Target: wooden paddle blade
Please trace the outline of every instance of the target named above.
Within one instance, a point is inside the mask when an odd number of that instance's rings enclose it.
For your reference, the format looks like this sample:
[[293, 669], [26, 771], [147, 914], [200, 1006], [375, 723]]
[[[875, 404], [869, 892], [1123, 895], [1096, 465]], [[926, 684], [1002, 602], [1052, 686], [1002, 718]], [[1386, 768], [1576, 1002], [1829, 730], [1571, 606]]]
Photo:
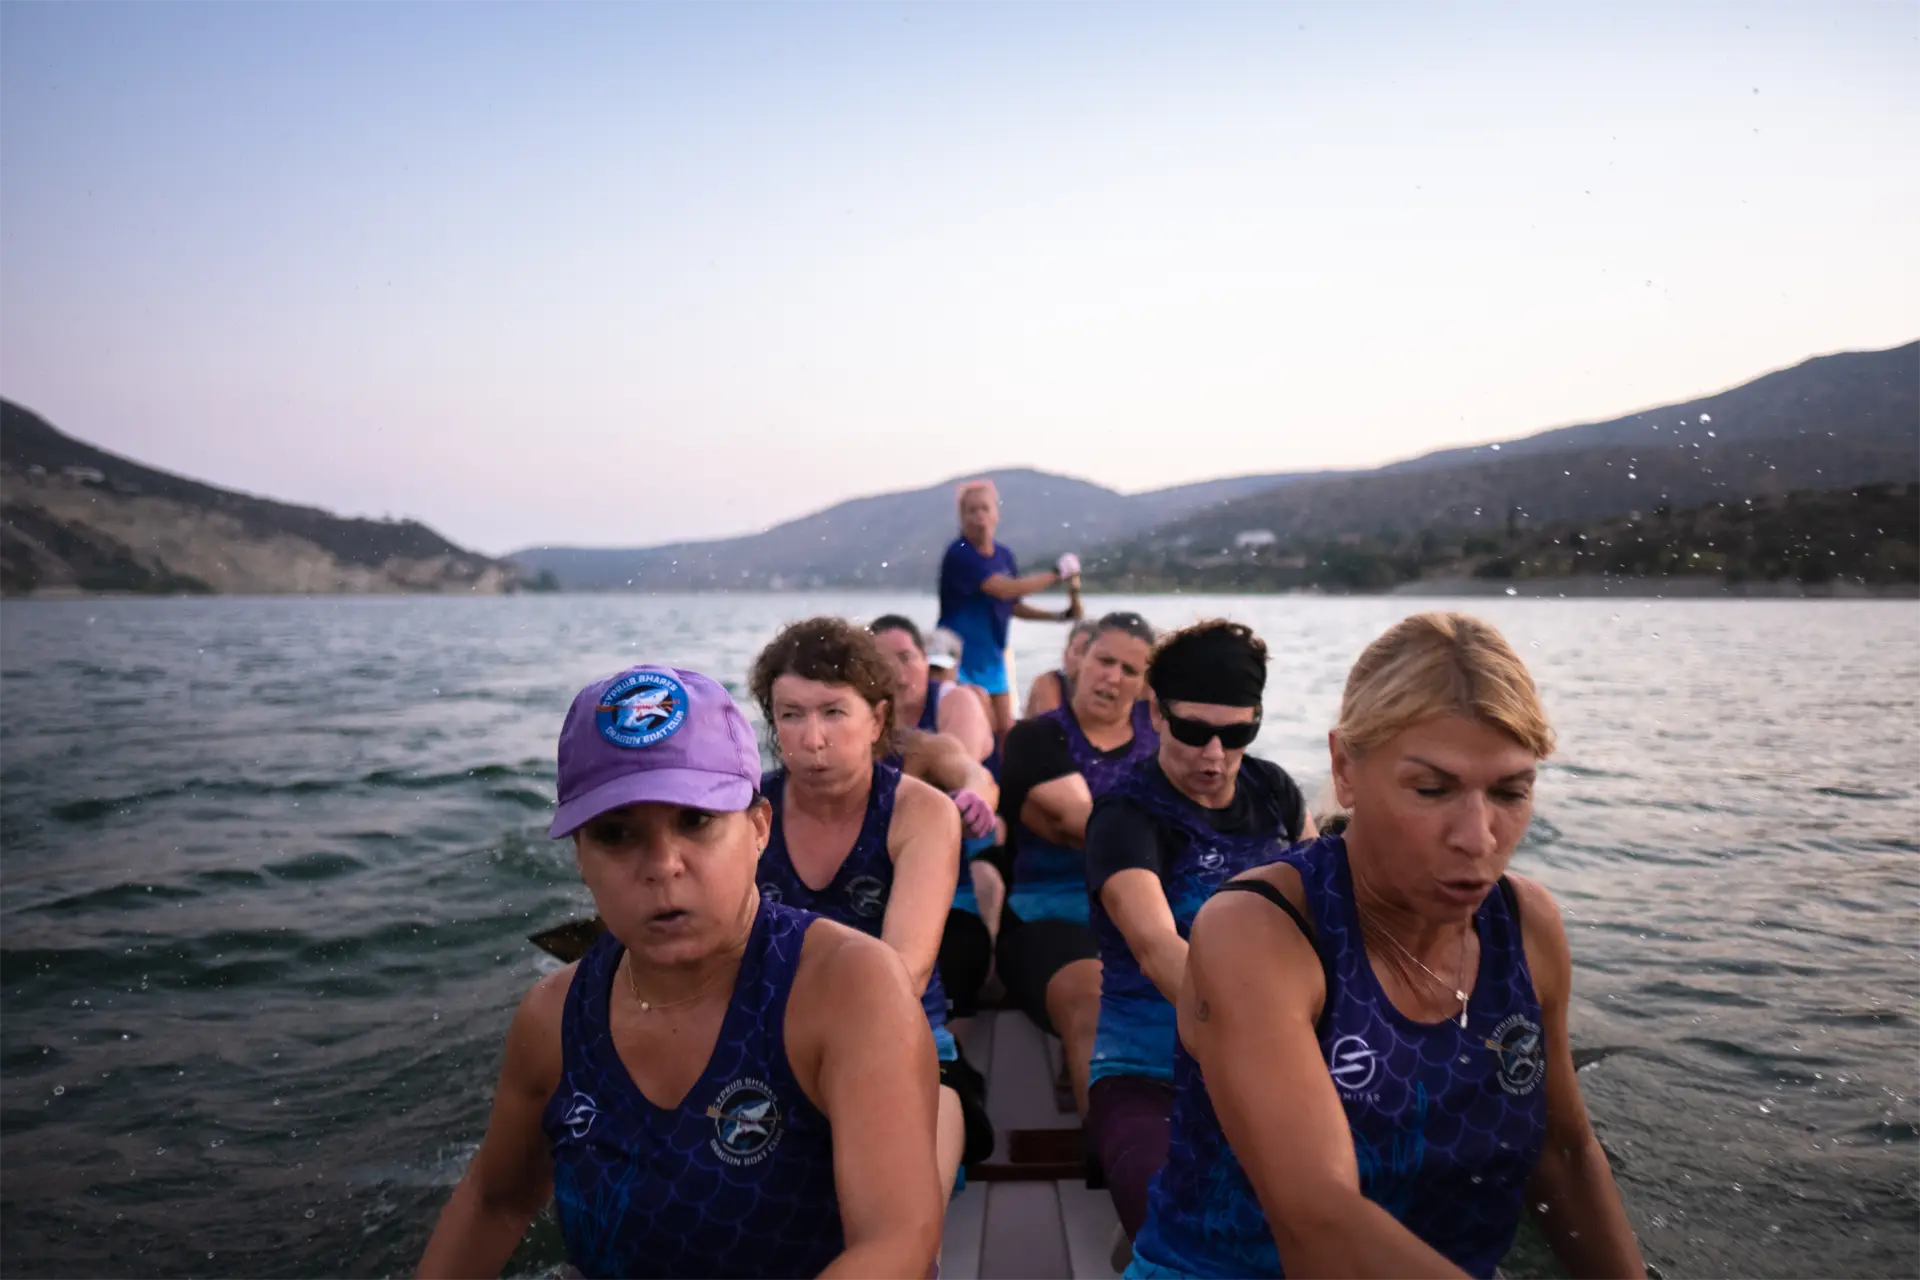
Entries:
[[571, 920], [529, 936], [529, 940], [551, 955], [567, 963], [579, 960], [607, 928], [598, 914], [591, 917]]

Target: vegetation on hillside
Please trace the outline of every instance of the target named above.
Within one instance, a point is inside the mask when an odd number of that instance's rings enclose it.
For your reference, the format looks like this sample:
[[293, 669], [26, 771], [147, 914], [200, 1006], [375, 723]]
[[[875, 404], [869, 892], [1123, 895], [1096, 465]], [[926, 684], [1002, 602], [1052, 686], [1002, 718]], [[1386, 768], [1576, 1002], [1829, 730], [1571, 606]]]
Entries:
[[1920, 589], [1920, 485], [1882, 483], [1829, 491], [1805, 491], [1672, 510], [1664, 506], [1607, 520], [1532, 526], [1518, 507], [1509, 510], [1503, 530], [1430, 529], [1415, 533], [1392, 531], [1223, 546], [1146, 546], [1122, 549], [1086, 566], [1088, 585], [1113, 590], [1278, 591], [1310, 588], [1338, 592], [1377, 591], [1424, 579], [1518, 580], [1599, 576], [1642, 580], [1681, 577], [1716, 578], [1731, 586], [1757, 581], [1815, 586], [1841, 582], [1879, 589]]

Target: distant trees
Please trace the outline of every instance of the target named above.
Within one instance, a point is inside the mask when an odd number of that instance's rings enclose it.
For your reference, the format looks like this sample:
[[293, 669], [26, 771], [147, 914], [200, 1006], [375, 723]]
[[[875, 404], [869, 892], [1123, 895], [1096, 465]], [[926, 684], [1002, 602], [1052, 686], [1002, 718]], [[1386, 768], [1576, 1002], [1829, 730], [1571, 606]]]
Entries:
[[1229, 551], [1213, 549], [1202, 559], [1177, 546], [1121, 548], [1090, 578], [1109, 588], [1249, 591], [1312, 588], [1340, 592], [1378, 591], [1421, 578], [1469, 577], [1499, 581], [1605, 574], [1622, 578], [1716, 577], [1726, 582], [1794, 580], [1810, 586], [1843, 581], [1874, 587], [1920, 587], [1920, 484], [1879, 484], [1832, 491], [1807, 491], [1678, 509], [1663, 501], [1647, 520], [1634, 515], [1590, 524], [1524, 528], [1522, 509], [1513, 506], [1502, 531], [1427, 528], [1411, 535], [1385, 531], [1327, 539], [1280, 539], [1273, 545]]

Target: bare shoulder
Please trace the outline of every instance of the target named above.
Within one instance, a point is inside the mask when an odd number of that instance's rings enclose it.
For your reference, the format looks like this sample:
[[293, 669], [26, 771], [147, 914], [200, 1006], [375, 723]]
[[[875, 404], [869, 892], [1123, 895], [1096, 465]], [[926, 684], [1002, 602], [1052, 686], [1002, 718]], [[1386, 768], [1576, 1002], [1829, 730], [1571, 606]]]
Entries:
[[566, 998], [579, 967], [579, 961], [574, 961], [539, 978], [523, 997], [516, 1018], [525, 1019], [535, 1026], [543, 1027], [550, 1026], [557, 1031], [563, 1015]]
[[[921, 782], [936, 790], [964, 786], [975, 762], [959, 739], [947, 733], [913, 731], [899, 742], [903, 764], [902, 791], [908, 778]], [[896, 808], [902, 802], [897, 793]]]
[[895, 813], [914, 821], [938, 821], [951, 812], [957, 824], [957, 811], [948, 795], [916, 776], [902, 775], [895, 798]]
[[790, 997], [803, 1014], [821, 1013], [823, 1024], [838, 1021], [851, 1008], [867, 1008], [874, 1001], [884, 1004], [896, 990], [911, 999], [905, 966], [895, 949], [880, 939], [825, 918], [816, 919], [806, 931]]
[[[1238, 1001], [1241, 1007], [1297, 1011], [1308, 1020], [1317, 1017], [1326, 995], [1325, 979], [1314, 940], [1260, 892], [1216, 891], [1197, 915], [1190, 935], [1189, 974], [1199, 1001], [1195, 1016], [1213, 1000], [1216, 1010]], [[1261, 883], [1272, 888], [1308, 922], [1312, 921], [1299, 871], [1284, 863], [1273, 863], [1241, 874], [1228, 883]]]
[[562, 1065], [562, 1026], [567, 995], [578, 969], [578, 961], [540, 977], [522, 998], [508, 1033], [507, 1054], [516, 1075], [535, 1088], [558, 1083]]
[[[1242, 871], [1229, 882], [1263, 882], [1278, 891], [1282, 897], [1304, 915], [1309, 911], [1304, 884], [1296, 867], [1282, 860]], [[1226, 909], [1219, 913], [1253, 916], [1260, 913], [1244, 910], [1250, 906], [1259, 906], [1262, 911], [1270, 913], [1275, 910], [1270, 903], [1253, 901], [1259, 895], [1238, 892], [1216, 893], [1203, 908], [1203, 912], [1219, 906]]]
[[1543, 1001], [1556, 994], [1564, 996], [1571, 983], [1571, 956], [1561, 910], [1547, 889], [1531, 878], [1510, 872], [1507, 877], [1513, 889], [1521, 921], [1523, 944], [1538, 994]]
[[924, 1017], [910, 986], [905, 966], [897, 952], [883, 941], [822, 917], [808, 926], [790, 994], [786, 1022], [789, 1057], [802, 1072], [803, 1088], [816, 1079], [820, 1064], [835, 1041], [867, 1042], [874, 1033], [900, 1021], [910, 1027], [916, 1019], [924, 1027]]
[[1560, 913], [1557, 904], [1548, 890], [1533, 878], [1514, 872], [1508, 872], [1506, 877], [1513, 888], [1521, 909], [1523, 918], [1535, 912], [1543, 913], [1556, 922], [1560, 919]]
[[[1216, 891], [1197, 914], [1190, 934], [1194, 952], [1215, 951], [1224, 957], [1242, 953], [1246, 947], [1281, 935], [1273, 935], [1279, 909], [1257, 892]], [[1228, 883], [1261, 882], [1273, 888], [1310, 922], [1304, 885], [1297, 870], [1287, 863], [1278, 862], [1245, 871]], [[1290, 920], [1284, 922], [1289, 932], [1297, 933]]]

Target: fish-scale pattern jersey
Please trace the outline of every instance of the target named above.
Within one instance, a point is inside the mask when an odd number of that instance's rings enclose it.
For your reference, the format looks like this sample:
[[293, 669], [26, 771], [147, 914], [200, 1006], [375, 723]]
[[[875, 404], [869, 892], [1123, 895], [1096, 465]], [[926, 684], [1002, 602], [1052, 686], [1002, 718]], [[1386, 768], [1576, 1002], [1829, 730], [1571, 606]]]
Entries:
[[[1084, 924], [1089, 922], [1084, 851], [1046, 841], [1033, 831], [1022, 828], [1013, 863], [1013, 881], [1007, 903], [1022, 920], [1061, 919]], [[1135, 701], [1131, 713], [1132, 738], [1125, 751], [1111, 755], [1102, 752], [1089, 741], [1069, 706], [1062, 706], [1038, 718], [1056, 721], [1064, 729], [1069, 757], [1096, 800], [1113, 788], [1129, 771], [1158, 752], [1158, 737], [1145, 701]]]
[[[1235, 783], [1248, 791], [1257, 826], [1250, 832], [1228, 834], [1215, 830], [1197, 804], [1174, 788], [1156, 762], [1149, 760], [1130, 771], [1097, 803], [1126, 805], [1145, 820], [1157, 822], [1184, 839], [1184, 847], [1162, 871], [1162, 885], [1180, 937], [1187, 938], [1196, 914], [1217, 886], [1248, 869], [1279, 859], [1287, 846], [1281, 795], [1264, 762], [1247, 760]], [[1097, 894], [1090, 894], [1090, 916], [1102, 963], [1102, 991], [1098, 1027], [1091, 1062], [1091, 1080], [1120, 1074], [1168, 1081], [1172, 1077], [1177, 1012], [1142, 969], [1120, 930], [1113, 922]]]
[[579, 963], [563, 1008], [563, 1079], [543, 1112], [543, 1126], [553, 1151], [555, 1204], [569, 1263], [585, 1275], [641, 1277], [814, 1276], [844, 1248], [828, 1120], [804, 1095], [789, 1066], [784, 1039], [786, 1007], [811, 914], [762, 901], [707, 1069], [676, 1108], [657, 1107], [640, 1092], [610, 1038], [609, 1009], [623, 947], [611, 933], [602, 936]]
[[[762, 898], [820, 915], [879, 938], [894, 878], [894, 864], [887, 845], [901, 771], [885, 761], [874, 763], [866, 813], [854, 844], [827, 885], [817, 891], [805, 883], [795, 869], [784, 835], [784, 791], [788, 776], [784, 770], [771, 771], [762, 777], [761, 792], [771, 804], [773, 813], [769, 844], [761, 856], [757, 877]], [[944, 1055], [948, 1047], [946, 994], [936, 967], [922, 996], [923, 1009]]]
[[[1490, 893], [1472, 918], [1482, 950], [1465, 1029], [1453, 1018], [1437, 1024], [1414, 1023], [1390, 1004], [1369, 962], [1361, 936], [1344, 840], [1329, 835], [1285, 855], [1299, 871], [1330, 985], [1318, 1032], [1320, 1048], [1348, 1119], [1364, 1194], [1470, 1275], [1491, 1276], [1515, 1236], [1526, 1182], [1537, 1164], [1545, 1136], [1545, 1062], [1539, 1009], [1524, 951], [1517, 908], [1505, 883]], [[1243, 1169], [1221, 1130], [1198, 1065], [1181, 1045], [1174, 1066], [1175, 1098], [1169, 1159], [1151, 1188], [1148, 1220], [1136, 1240], [1137, 1276], [1171, 1271], [1197, 1277], [1280, 1276], [1277, 1248]], [[1273, 927], [1295, 928], [1276, 908]]]

